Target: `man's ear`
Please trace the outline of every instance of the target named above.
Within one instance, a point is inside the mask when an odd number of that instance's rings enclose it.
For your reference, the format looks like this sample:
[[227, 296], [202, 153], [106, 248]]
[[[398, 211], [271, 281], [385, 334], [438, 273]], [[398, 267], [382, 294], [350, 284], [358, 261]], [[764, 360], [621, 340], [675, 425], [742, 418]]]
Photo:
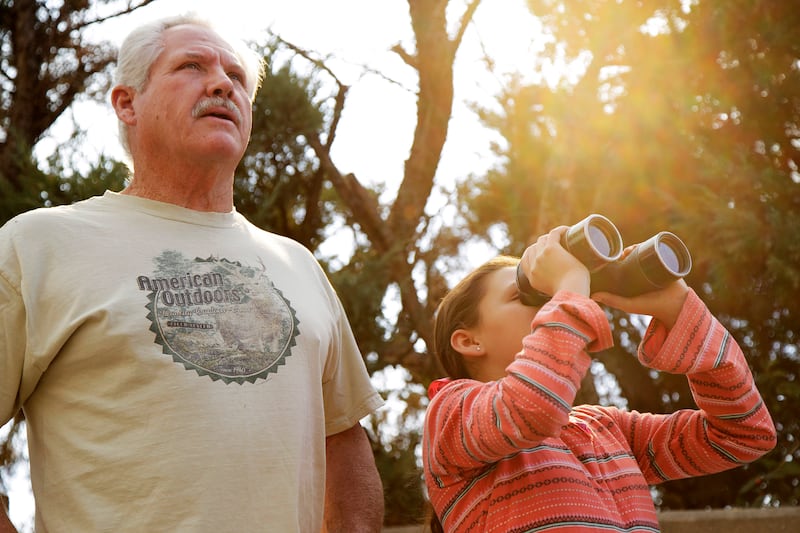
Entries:
[[111, 103], [119, 120], [129, 126], [136, 124], [135, 110], [133, 105], [133, 101], [136, 93], [134, 89], [128, 86], [118, 85], [113, 88], [111, 94]]
[[469, 330], [463, 329], [456, 329], [451, 335], [450, 341], [451, 347], [465, 357], [477, 357], [485, 355], [485, 350], [483, 350], [473, 334]]

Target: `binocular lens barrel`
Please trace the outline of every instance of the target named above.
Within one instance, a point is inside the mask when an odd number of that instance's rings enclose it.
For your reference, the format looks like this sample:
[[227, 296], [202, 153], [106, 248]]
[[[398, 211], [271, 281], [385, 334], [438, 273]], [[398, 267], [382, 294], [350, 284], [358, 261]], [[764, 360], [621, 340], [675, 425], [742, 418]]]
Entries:
[[687, 247], [678, 237], [669, 232], [661, 232], [641, 243], [624, 259], [610, 264], [591, 277], [591, 291], [605, 291], [624, 296], [634, 296], [662, 288], [674, 281], [687, 275], [691, 269], [691, 257]]
[[[690, 252], [682, 240], [672, 233], [664, 231], [639, 244], [623, 259], [619, 259], [623, 248], [621, 236], [612, 222], [601, 215], [593, 214], [568, 229], [562, 240], [562, 245], [591, 271], [591, 292], [605, 291], [624, 296], [634, 296], [661, 288], [689, 274], [692, 265]], [[525, 275], [518, 266], [516, 279], [522, 303], [531, 306], [541, 306], [551, 297], [532, 288]]]
[[592, 272], [617, 259], [622, 254], [622, 238], [614, 224], [604, 216], [596, 214], [592, 214], [568, 229], [565, 233], [561, 243], [565, 249], [582, 262]]
[[676, 278], [683, 277], [688, 274], [691, 269], [691, 257], [687, 248], [683, 242], [676, 236], [668, 232], [661, 232], [655, 236], [657, 244], [656, 252], [665, 268], [675, 275]]

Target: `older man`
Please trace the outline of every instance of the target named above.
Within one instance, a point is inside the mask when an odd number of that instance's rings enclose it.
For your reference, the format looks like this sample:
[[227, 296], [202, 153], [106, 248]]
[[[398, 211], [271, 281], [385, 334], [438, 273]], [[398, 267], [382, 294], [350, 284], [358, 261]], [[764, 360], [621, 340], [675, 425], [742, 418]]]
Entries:
[[[203, 20], [188, 16], [160, 20], [133, 31], [120, 48], [117, 81], [110, 98], [120, 122], [122, 141], [130, 156], [134, 176], [126, 189], [67, 206], [33, 211], [11, 220], [0, 231], [0, 424], [23, 408], [27, 419], [37, 533], [58, 532], [230, 531], [255, 532], [379, 531], [383, 512], [381, 484], [360, 419], [383, 404], [370, 381], [338, 297], [312, 255], [297, 242], [257, 229], [233, 208], [233, 173], [247, 146], [251, 128], [251, 102], [261, 80], [261, 62], [238, 41], [226, 39]], [[14, 528], [1, 513], [0, 530]]]

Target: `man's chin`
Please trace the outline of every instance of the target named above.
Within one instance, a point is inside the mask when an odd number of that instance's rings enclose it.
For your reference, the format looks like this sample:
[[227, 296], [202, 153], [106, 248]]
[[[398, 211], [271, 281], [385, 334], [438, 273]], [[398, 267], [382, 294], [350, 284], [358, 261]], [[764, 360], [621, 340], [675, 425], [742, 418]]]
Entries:
[[242, 157], [247, 146], [238, 136], [233, 136], [229, 134], [217, 133], [204, 138], [202, 146], [203, 156], [215, 156], [219, 158], [229, 158], [237, 163]]

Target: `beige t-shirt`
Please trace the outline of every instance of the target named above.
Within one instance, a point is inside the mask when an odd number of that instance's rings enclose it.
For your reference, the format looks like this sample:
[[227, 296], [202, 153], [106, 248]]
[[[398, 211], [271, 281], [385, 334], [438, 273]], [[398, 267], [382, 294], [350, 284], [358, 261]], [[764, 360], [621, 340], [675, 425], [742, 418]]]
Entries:
[[312, 254], [296, 242], [258, 229], [237, 213], [204, 213], [111, 192], [73, 205], [32, 211], [9, 221], [0, 231], [0, 424], [6, 421], [22, 406], [28, 422], [32, 482], [37, 505], [36, 533], [179, 531], [320, 531], [324, 501], [325, 437], [349, 428], [383, 403], [370, 381], [339, 300]]

